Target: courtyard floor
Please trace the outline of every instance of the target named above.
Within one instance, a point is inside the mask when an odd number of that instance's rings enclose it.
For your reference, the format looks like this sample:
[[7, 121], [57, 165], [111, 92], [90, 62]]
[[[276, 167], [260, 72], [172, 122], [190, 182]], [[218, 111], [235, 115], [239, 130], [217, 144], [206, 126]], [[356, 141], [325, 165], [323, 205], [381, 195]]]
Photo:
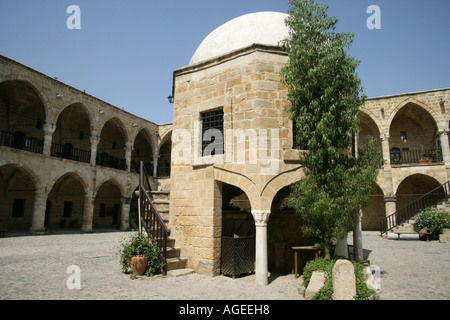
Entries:
[[[178, 277], [165, 277], [159, 276], [152, 278], [145, 277], [131, 280], [129, 275], [122, 273], [117, 254], [120, 239], [131, 236], [130, 232], [111, 231], [107, 232], [56, 234], [41, 236], [31, 236], [7, 234], [6, 238], [0, 238], [0, 300], [117, 300], [265, 300], [304, 300], [298, 291], [302, 283], [300, 278], [295, 279], [293, 275], [270, 275], [268, 286], [262, 287], [255, 283], [254, 275], [234, 279], [223, 276], [212, 277], [195, 274]], [[381, 299], [390, 300], [450, 300], [450, 243], [440, 243], [436, 241], [425, 241], [389, 240], [381, 238], [378, 232], [363, 232], [364, 254], [371, 260], [371, 264], [379, 267], [381, 271]], [[72, 274], [68, 272], [69, 266], [78, 266], [80, 271], [80, 289], [68, 289], [67, 281]]]

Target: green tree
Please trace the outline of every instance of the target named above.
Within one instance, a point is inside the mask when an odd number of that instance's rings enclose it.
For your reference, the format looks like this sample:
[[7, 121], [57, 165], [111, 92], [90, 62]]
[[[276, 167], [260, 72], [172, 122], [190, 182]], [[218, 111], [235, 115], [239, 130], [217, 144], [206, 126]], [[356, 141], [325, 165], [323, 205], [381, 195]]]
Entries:
[[367, 204], [369, 194], [373, 186], [381, 160], [377, 153], [377, 143], [372, 140], [365, 144], [365, 148], [358, 151], [358, 157], [354, 157], [352, 137], [358, 133], [360, 108], [364, 104], [365, 98], [361, 84], [355, 70], [360, 63], [346, 53], [354, 39], [352, 34], [336, 32], [337, 18], [327, 16], [328, 7], [313, 0], [291, 0], [288, 17], [286, 23], [290, 30], [289, 37], [281, 43], [289, 55], [289, 60], [282, 72], [282, 80], [288, 89], [288, 99], [290, 103], [287, 109], [297, 128], [297, 144], [307, 151], [304, 162], [306, 177], [293, 187], [289, 204], [304, 221], [303, 231], [310, 236], [318, 236], [323, 240], [326, 258], [330, 258], [333, 244], [355, 228], [357, 212]]

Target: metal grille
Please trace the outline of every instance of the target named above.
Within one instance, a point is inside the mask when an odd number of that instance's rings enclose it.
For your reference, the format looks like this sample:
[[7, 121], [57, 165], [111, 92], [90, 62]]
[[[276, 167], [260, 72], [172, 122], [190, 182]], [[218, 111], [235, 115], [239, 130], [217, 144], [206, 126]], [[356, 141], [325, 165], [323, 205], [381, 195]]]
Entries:
[[222, 253], [221, 262], [222, 274], [233, 277], [254, 272], [255, 266], [255, 237], [243, 237], [239, 238], [227, 237], [222, 237]]
[[[201, 113], [202, 129], [202, 155], [205, 155], [204, 151], [206, 147], [212, 145], [214, 148], [210, 154], [212, 155], [219, 154], [223, 154], [223, 117], [224, 113], [222, 108], [216, 109], [209, 111]], [[209, 129], [214, 129], [220, 132], [221, 138], [220, 140], [217, 136], [208, 137], [208, 133], [206, 136], [205, 134]]]

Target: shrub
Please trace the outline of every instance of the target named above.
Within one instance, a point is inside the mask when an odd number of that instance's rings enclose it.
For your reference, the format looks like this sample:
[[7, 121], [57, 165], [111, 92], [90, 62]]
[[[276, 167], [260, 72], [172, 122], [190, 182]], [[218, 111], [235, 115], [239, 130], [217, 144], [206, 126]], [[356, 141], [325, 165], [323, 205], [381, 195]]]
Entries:
[[122, 238], [120, 242], [121, 247], [118, 253], [120, 256], [120, 262], [122, 266], [122, 272], [127, 273], [129, 268], [129, 264], [128, 262], [130, 258], [136, 255], [147, 255], [148, 259], [148, 263], [147, 268], [145, 274], [147, 276], [153, 276], [161, 272], [163, 265], [160, 258], [160, 252], [158, 247], [154, 241], [139, 234], [135, 234], [129, 239]]
[[450, 216], [448, 212], [440, 211], [435, 210], [431, 208], [427, 208], [419, 213], [416, 218], [414, 225], [414, 229], [417, 233], [422, 229], [429, 229], [433, 235], [438, 235], [442, 233], [444, 228], [450, 227]]
[[[324, 258], [308, 261], [304, 268], [303, 275], [303, 287], [306, 289], [310, 281], [313, 271], [324, 271], [326, 280], [324, 287], [313, 297], [313, 300], [331, 300], [334, 291], [333, 289], [332, 272], [335, 262], [339, 259], [345, 259], [341, 257], [337, 257], [330, 261]], [[354, 267], [356, 283], [356, 300], [367, 300], [377, 292], [369, 288], [366, 283], [366, 277], [363, 273], [364, 266], [358, 262], [351, 261]]]

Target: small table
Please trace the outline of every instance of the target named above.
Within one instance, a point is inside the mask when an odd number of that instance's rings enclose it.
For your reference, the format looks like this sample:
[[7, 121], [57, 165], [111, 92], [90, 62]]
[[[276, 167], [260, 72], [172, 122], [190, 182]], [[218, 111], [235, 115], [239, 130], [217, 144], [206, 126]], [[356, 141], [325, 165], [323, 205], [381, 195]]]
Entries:
[[319, 258], [318, 257], [318, 248], [317, 248], [313, 246], [295, 246], [297, 247], [292, 247], [292, 249], [294, 252], [294, 266], [295, 278], [298, 278], [298, 253], [302, 251], [311, 251], [315, 252], [315, 259]]

